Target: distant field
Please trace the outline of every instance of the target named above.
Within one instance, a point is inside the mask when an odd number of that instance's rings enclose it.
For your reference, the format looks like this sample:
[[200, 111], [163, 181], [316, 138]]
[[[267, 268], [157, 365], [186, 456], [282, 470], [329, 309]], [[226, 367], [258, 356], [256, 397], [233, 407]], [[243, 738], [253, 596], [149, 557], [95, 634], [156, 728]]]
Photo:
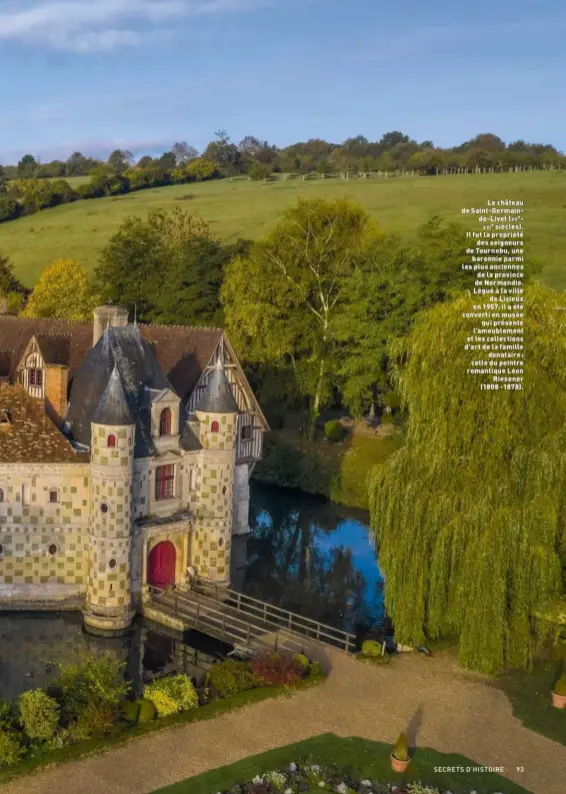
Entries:
[[214, 233], [224, 241], [261, 236], [275, 224], [281, 211], [300, 197], [348, 198], [359, 202], [386, 228], [409, 234], [435, 210], [448, 219], [462, 220], [477, 229], [477, 221], [460, 215], [463, 206], [485, 206], [488, 199], [522, 199], [525, 203], [525, 227], [531, 243], [529, 253], [545, 262], [543, 277], [552, 287], [566, 289], [566, 172], [526, 172], [515, 173], [356, 180], [293, 180], [268, 183], [224, 180], [144, 190], [123, 196], [76, 202], [0, 225], [0, 249], [11, 257], [18, 276], [29, 286], [33, 285], [42, 269], [58, 257], [73, 257], [83, 262], [92, 270], [95, 266], [100, 251], [127, 216], [133, 214], [145, 216], [149, 210], [157, 208], [169, 210], [177, 206], [199, 213], [210, 225]]

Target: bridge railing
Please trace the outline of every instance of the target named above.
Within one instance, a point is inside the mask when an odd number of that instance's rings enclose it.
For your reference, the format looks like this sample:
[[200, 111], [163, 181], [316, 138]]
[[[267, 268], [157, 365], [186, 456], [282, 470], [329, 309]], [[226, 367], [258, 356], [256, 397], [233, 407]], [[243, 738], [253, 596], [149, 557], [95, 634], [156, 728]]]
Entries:
[[210, 595], [217, 600], [236, 609], [244, 615], [258, 619], [284, 629], [339, 648], [349, 653], [353, 653], [355, 649], [355, 635], [260, 600], [234, 590], [218, 587], [214, 585], [194, 583], [192, 589], [205, 595]]

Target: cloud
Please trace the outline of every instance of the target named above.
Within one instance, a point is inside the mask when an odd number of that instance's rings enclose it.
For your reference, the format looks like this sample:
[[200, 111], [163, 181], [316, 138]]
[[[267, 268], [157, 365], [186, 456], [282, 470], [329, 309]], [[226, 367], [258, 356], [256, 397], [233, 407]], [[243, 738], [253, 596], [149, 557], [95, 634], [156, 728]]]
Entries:
[[166, 25], [191, 17], [244, 10], [258, 3], [254, 0], [25, 0], [17, 3], [8, 2], [6, 10], [0, 11], [0, 40], [47, 45], [53, 48], [70, 50], [80, 53], [113, 49], [125, 46], [135, 46], [156, 33], [167, 33]]

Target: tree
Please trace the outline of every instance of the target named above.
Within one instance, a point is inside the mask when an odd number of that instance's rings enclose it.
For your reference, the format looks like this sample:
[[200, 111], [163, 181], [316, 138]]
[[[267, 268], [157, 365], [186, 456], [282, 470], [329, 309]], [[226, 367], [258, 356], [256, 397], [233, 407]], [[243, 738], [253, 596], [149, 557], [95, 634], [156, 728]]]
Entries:
[[112, 170], [113, 173], [120, 174], [128, 168], [133, 161], [133, 157], [132, 153], [126, 150], [115, 149], [110, 155], [108, 159], [108, 164]]
[[77, 176], [87, 174], [87, 158], [80, 152], [75, 152], [66, 160], [66, 176]]
[[406, 443], [384, 466], [373, 469], [370, 479], [370, 506], [385, 582], [385, 601], [400, 643], [418, 644], [438, 636], [458, 636], [460, 663], [481, 672], [493, 673], [508, 667], [528, 667], [545, 633], [535, 617], [538, 608], [565, 591], [566, 441], [563, 424], [566, 411], [566, 321], [564, 297], [536, 282], [525, 289], [524, 346], [529, 353], [525, 358], [523, 390], [482, 391], [467, 371], [477, 353], [464, 350], [470, 329], [463, 315], [484, 302], [468, 295], [430, 309], [418, 319], [410, 336], [397, 342], [393, 349], [397, 386], [409, 413]]
[[175, 157], [175, 164], [179, 166], [187, 164], [189, 161], [198, 157], [198, 152], [194, 147], [187, 144], [184, 140], [183, 142], [176, 142], [172, 147], [171, 151]]
[[222, 294], [226, 312], [226, 326], [245, 360], [265, 364], [285, 360], [294, 366], [295, 374], [303, 384], [303, 393], [309, 396], [311, 403], [311, 430], [327, 395], [336, 363], [333, 357], [335, 317], [342, 311], [347, 284], [362, 260], [361, 253], [373, 228], [365, 209], [346, 200], [330, 201], [316, 199], [300, 202], [285, 212], [281, 221], [267, 237], [255, 243], [248, 256], [235, 259], [227, 268]]
[[154, 158], [148, 155], [145, 155], [140, 158], [137, 163], [137, 168], [144, 169], [152, 166], [154, 162]]
[[164, 153], [156, 162], [157, 169], [158, 168], [170, 171], [176, 167], [177, 163], [177, 158], [174, 152], [170, 151]]
[[236, 172], [241, 161], [241, 154], [236, 145], [230, 143], [230, 138], [225, 130], [221, 129], [215, 133], [216, 140], [208, 144], [206, 149], [203, 154], [203, 158], [214, 163], [220, 167], [224, 173], [231, 174]]
[[0, 295], [6, 297], [12, 293], [20, 294], [24, 296], [28, 294], [28, 290], [23, 285], [17, 278], [14, 273], [13, 265], [7, 255], [0, 251]]
[[4, 167], [0, 165], [0, 194], [5, 193], [7, 189], [8, 181]]
[[59, 707], [55, 700], [40, 689], [25, 691], [20, 697], [18, 703], [22, 722], [27, 736], [32, 740], [46, 741], [52, 738], [58, 725], [59, 715]]
[[96, 273], [104, 299], [130, 306], [136, 305], [138, 317], [143, 320], [170, 323], [218, 324], [222, 317], [219, 299], [219, 292], [225, 266], [234, 252], [231, 247], [225, 247], [211, 237], [209, 227], [201, 218], [178, 208], [168, 214], [162, 211], [151, 212], [145, 220], [136, 216], [127, 218], [103, 252]]
[[18, 163], [17, 169], [19, 178], [30, 178], [36, 176], [39, 164], [31, 154], [25, 154]]
[[75, 260], [69, 259], [59, 259], [43, 270], [31, 294], [26, 307], [22, 314], [26, 317], [52, 317], [74, 321], [89, 321], [92, 316], [92, 310], [97, 305], [98, 299], [93, 291], [89, 282], [87, 269]]

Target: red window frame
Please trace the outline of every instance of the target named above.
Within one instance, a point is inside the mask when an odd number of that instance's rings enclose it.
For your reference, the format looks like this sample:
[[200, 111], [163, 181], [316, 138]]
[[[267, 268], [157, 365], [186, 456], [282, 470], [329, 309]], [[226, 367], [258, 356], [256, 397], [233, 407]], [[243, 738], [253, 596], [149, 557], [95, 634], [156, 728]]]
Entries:
[[114, 434], [110, 434], [107, 439], [107, 446], [110, 448], [115, 448], [116, 446], [116, 437]]
[[157, 466], [155, 473], [155, 500], [161, 500], [171, 498], [174, 496], [174, 481], [175, 477], [174, 464], [167, 464], [169, 465]]
[[43, 370], [36, 368], [31, 368], [29, 371], [29, 386], [43, 387]]
[[172, 417], [170, 408], [167, 407], [162, 410], [160, 415], [159, 436], [167, 436], [171, 434]]
[[213, 421], [211, 424], [211, 433], [218, 433], [219, 431], [219, 425], [218, 421]]

